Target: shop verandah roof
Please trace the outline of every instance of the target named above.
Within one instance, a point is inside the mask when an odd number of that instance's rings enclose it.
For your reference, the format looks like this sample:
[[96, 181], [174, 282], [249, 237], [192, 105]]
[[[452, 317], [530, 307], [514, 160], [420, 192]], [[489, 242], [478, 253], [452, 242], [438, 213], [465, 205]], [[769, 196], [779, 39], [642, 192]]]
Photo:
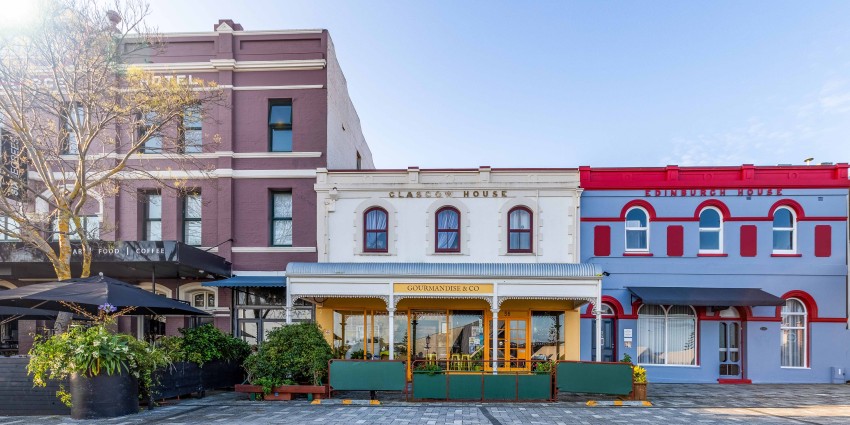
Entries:
[[480, 277], [484, 276], [500, 278], [599, 278], [603, 272], [599, 265], [587, 263], [415, 263], [393, 262], [345, 263], [315, 263], [293, 262], [288, 264], [286, 271], [287, 277], [300, 276], [416, 276], [439, 277]]

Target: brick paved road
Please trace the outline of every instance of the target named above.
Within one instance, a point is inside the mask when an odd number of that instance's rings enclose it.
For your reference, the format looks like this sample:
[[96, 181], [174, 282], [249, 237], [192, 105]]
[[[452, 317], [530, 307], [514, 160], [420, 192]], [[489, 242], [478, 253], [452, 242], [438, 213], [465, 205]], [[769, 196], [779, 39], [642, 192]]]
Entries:
[[[116, 425], [172, 424], [177, 425], [214, 424], [391, 424], [414, 425], [471, 424], [586, 424], [638, 423], [707, 424], [733, 423], [746, 424], [850, 424], [850, 385], [760, 385], [738, 386], [702, 385], [657, 385], [650, 385], [649, 394], [654, 407], [587, 407], [585, 403], [588, 397], [566, 396], [554, 403], [501, 403], [497, 404], [453, 403], [410, 403], [399, 400], [391, 394], [379, 394], [385, 402], [383, 406], [370, 406], [329, 404], [311, 405], [304, 401], [280, 402], [255, 402], [244, 399], [244, 395], [225, 392], [212, 395], [202, 399], [190, 399], [132, 416], [88, 423]], [[88, 422], [55, 417], [0, 417], [0, 424], [79, 424]]]

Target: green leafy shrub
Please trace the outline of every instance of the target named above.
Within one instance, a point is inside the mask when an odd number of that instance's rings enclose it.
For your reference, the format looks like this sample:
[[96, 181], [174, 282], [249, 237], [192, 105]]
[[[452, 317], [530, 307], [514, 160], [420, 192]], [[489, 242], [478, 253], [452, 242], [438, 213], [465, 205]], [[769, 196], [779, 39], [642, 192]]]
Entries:
[[[127, 373], [139, 379], [143, 389], [149, 389], [152, 385], [151, 374], [155, 369], [169, 365], [172, 360], [165, 352], [143, 341], [136, 340], [131, 335], [111, 333], [104, 322], [91, 326], [73, 325], [67, 332], [47, 338], [38, 338], [29, 353], [30, 359], [27, 368], [29, 374], [33, 376], [34, 386], [46, 386], [46, 380], [65, 380], [73, 373], [89, 376], [104, 374], [111, 375]], [[61, 385], [57, 395], [67, 406], [71, 404], [70, 396]]]
[[332, 358], [332, 350], [322, 334], [321, 330], [318, 325], [311, 323], [303, 323], [281, 327], [271, 331], [259, 348], [257, 352], [252, 354], [245, 360], [244, 365], [248, 373], [248, 380], [255, 385], [263, 385], [264, 389], [285, 384], [287, 380], [293, 382], [320, 385], [327, 374], [328, 361]]
[[632, 359], [628, 353], [625, 353], [620, 361], [621, 363], [625, 363], [632, 364]]
[[538, 373], [551, 373], [555, 367], [555, 362], [548, 359], [547, 361], [535, 363], [534, 366], [534, 371]]
[[197, 363], [201, 365], [209, 361], [220, 360], [242, 362], [251, 352], [250, 346], [242, 340], [226, 334], [211, 324], [206, 324], [195, 328], [187, 329], [180, 329], [182, 337], [171, 336], [162, 338], [156, 343], [159, 347], [170, 355], [176, 361], [187, 361]]
[[420, 364], [415, 368], [415, 372], [420, 373], [426, 373], [429, 375], [434, 375], [439, 373], [443, 373], [445, 371], [439, 365], [432, 363], [428, 364]]

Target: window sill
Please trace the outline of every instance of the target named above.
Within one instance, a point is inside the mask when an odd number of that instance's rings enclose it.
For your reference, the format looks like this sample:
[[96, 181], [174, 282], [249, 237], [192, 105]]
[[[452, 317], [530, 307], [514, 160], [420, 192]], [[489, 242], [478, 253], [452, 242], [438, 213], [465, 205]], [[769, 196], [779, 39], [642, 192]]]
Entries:
[[771, 257], [802, 257], [802, 254], [790, 253], [773, 253], [772, 252]]
[[623, 255], [625, 257], [631, 256], [640, 257], [652, 257], [654, 253], [648, 252], [624, 252]]
[[507, 252], [501, 255], [510, 256], [532, 256], [537, 255], [533, 252]]
[[663, 367], [668, 368], [666, 367], [679, 368], [701, 368], [701, 366], [699, 365], [680, 365], [658, 364], [644, 364], [638, 363], [637, 365], [645, 368], [648, 367]]
[[728, 254], [724, 253], [698, 253], [697, 256], [700, 257], [728, 257]]
[[395, 255], [394, 253], [386, 252], [374, 252], [362, 251], [358, 253], [358, 255], [369, 256], [388, 256]]
[[430, 255], [446, 255], [450, 256], [454, 255], [455, 256], [460, 255], [464, 255], [466, 254], [460, 251], [454, 252], [453, 252], [433, 251], [435, 252], [431, 252]]
[[798, 370], [811, 370], [811, 368], [809, 367], [800, 367], [784, 366], [780, 366], [781, 369]]

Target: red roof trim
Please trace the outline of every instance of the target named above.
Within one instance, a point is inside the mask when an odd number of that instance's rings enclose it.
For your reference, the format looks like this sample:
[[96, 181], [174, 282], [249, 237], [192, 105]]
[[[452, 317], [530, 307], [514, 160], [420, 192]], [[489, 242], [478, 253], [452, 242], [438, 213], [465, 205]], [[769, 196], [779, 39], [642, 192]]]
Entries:
[[757, 166], [746, 164], [741, 166], [721, 167], [680, 167], [672, 165], [666, 167], [594, 168], [587, 166], [579, 167], [581, 187], [585, 189], [610, 190], [691, 188], [707, 189], [716, 188], [843, 188], [850, 187], [847, 162], [834, 165], [796, 166]]

